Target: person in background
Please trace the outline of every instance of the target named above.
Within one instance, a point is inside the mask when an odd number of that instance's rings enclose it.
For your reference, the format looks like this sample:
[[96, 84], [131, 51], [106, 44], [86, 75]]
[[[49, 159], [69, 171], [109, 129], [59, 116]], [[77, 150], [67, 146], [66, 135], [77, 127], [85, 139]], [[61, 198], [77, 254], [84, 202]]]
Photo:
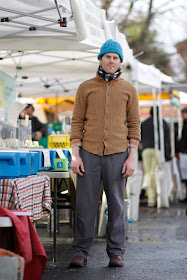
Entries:
[[106, 250], [109, 257], [109, 267], [123, 267], [123, 261], [125, 234], [125, 226], [124, 203], [125, 189], [127, 178], [133, 174], [135, 167], [136, 150], [140, 139], [140, 122], [138, 94], [134, 86], [120, 77], [122, 71], [120, 65], [123, 60], [123, 53], [121, 45], [117, 42], [110, 39], [105, 42], [102, 46], [98, 58], [100, 64], [95, 78], [83, 82], [79, 87], [76, 96], [71, 126], [72, 159], [71, 166], [73, 172], [77, 174], [76, 201], [75, 233], [73, 242], [74, 256], [68, 267], [82, 267], [86, 264], [88, 255], [94, 236], [94, 226], [100, 195], [101, 181], [103, 181], [104, 189], [107, 197], [108, 209], [108, 217], [106, 233], [107, 246]]
[[39, 141], [42, 136], [47, 136], [48, 134], [48, 130], [47, 126], [39, 121], [37, 117], [33, 116], [34, 110], [34, 108], [32, 104], [28, 104], [19, 115], [19, 119], [25, 119], [26, 114], [28, 115], [30, 120], [31, 120], [32, 126], [32, 140], [37, 141]]
[[182, 109], [181, 113], [183, 121], [182, 136], [180, 140], [179, 139], [178, 148], [179, 152], [183, 153], [187, 153], [187, 107], [186, 107]]
[[[182, 168], [185, 168], [186, 172], [185, 174], [187, 174], [187, 107], [186, 107], [182, 109], [181, 113], [183, 121], [183, 125], [181, 139], [180, 138], [177, 142], [177, 157], [179, 161], [179, 170], [180, 168], [181, 162], [180, 164], [182, 154], [184, 154], [183, 156], [186, 160], [184, 161], [182, 165], [185, 166]], [[180, 200], [180, 202], [183, 202], [187, 203], [187, 189], [186, 191], [186, 198], [184, 200]], [[187, 180], [183, 178], [182, 179], [182, 180], [185, 184], [187, 188]], [[187, 177], [186, 175], [185, 178]]]
[[[143, 122], [142, 121], [141, 128], [141, 146], [143, 166], [144, 171], [143, 188], [143, 192], [147, 192], [148, 200], [148, 207], [152, 207], [156, 206], [156, 192], [155, 169], [157, 165], [157, 164], [161, 162], [160, 140], [159, 133], [158, 134], [158, 162], [157, 162], [155, 150], [155, 138], [154, 134], [153, 115], [153, 106], [150, 111], [150, 117]], [[170, 134], [169, 127], [166, 121], [164, 120], [163, 119], [164, 139], [165, 157], [166, 161], [170, 160], [171, 159], [170, 155], [171, 153], [170, 138]], [[159, 131], [159, 119], [158, 115], [159, 113], [159, 109], [157, 106], [156, 108], [157, 113], [157, 117], [158, 133]]]

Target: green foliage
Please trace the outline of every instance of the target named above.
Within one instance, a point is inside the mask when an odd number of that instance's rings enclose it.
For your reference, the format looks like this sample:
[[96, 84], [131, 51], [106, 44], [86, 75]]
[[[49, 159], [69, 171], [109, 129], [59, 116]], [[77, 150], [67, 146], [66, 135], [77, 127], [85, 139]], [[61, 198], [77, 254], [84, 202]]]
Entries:
[[135, 24], [134, 25], [130, 25], [126, 30], [126, 32], [125, 32], [129, 42], [135, 42], [139, 40], [142, 30], [143, 29], [139, 26]]

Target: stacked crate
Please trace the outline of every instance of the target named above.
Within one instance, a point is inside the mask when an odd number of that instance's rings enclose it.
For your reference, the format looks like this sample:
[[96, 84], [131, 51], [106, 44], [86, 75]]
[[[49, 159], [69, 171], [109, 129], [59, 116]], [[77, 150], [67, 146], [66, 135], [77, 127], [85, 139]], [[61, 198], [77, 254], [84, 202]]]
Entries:
[[56, 135], [49, 135], [48, 138], [48, 148], [54, 148], [59, 149], [57, 148], [62, 148], [66, 149], [71, 148], [70, 135], [71, 134], [60, 134]]

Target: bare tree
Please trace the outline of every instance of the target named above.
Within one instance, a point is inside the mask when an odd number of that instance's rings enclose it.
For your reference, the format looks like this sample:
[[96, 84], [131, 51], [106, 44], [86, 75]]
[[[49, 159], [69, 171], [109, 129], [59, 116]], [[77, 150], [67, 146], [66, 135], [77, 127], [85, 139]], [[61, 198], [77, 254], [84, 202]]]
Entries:
[[148, 32], [149, 28], [151, 24], [151, 22], [154, 16], [154, 12], [152, 11], [153, 7], [153, 0], [150, 0], [149, 2], [149, 6], [146, 19], [145, 20], [145, 21], [142, 31], [140, 38], [140, 42], [144, 41], [146, 38], [146, 36]]
[[108, 11], [113, 1], [114, 0], [101, 0], [102, 4], [102, 10], [103, 8], [106, 12], [106, 16], [108, 16]]
[[127, 13], [124, 18], [119, 24], [119, 30], [122, 31], [129, 25], [128, 22], [129, 17], [131, 14], [134, 8], [135, 2], [139, 1], [137, 0], [130, 0], [129, 6], [127, 10]]
[[[153, 64], [157, 67], [162, 71], [166, 72], [167, 74], [171, 74], [171, 69], [169, 66], [170, 55], [169, 55], [163, 50], [161, 42], [157, 42], [157, 35], [158, 31], [154, 27], [154, 21], [158, 16], [162, 15], [166, 15], [168, 11], [174, 10], [181, 8], [175, 0], [163, 1], [160, 5], [155, 8], [156, 1], [152, 0], [95, 0], [96, 4], [102, 8], [106, 10], [106, 14], [108, 19], [115, 19], [118, 25], [120, 31], [126, 35], [128, 42], [133, 51], [135, 55], [143, 50], [144, 54], [137, 59], [145, 63]], [[175, 9], [170, 5], [173, 2], [177, 3]], [[144, 9], [140, 9], [141, 3], [144, 7]], [[171, 20], [175, 20], [174, 18]]]

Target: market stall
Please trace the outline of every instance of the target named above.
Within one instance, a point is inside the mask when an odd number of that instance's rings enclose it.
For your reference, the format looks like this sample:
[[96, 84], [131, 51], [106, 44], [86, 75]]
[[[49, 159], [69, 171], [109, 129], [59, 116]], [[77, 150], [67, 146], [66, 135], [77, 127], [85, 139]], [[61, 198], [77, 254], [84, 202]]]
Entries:
[[[139, 92], [140, 107], [141, 117], [142, 121], [149, 117], [149, 109], [153, 106], [155, 112], [153, 116], [154, 117], [155, 151], [157, 158], [158, 156], [158, 136], [161, 140], [161, 163], [157, 167], [156, 171], [157, 197], [157, 207], [169, 207], [169, 201], [173, 201], [177, 199], [182, 200], [185, 196], [185, 189], [181, 182], [177, 161], [175, 151], [175, 142], [176, 134], [174, 126], [174, 121], [178, 123], [179, 132], [181, 129], [181, 114], [180, 93], [173, 89], [181, 87], [176, 85], [175, 85], [173, 80], [165, 75], [160, 75], [162, 82], [160, 88], [157, 88], [153, 79], [152, 93], [150, 93], [151, 89], [151, 85], [148, 86], [140, 83], [140, 77], [138, 83], [136, 82]], [[170, 129], [171, 149], [171, 161], [166, 163], [165, 157], [164, 144], [163, 127], [162, 123], [163, 117], [166, 119], [169, 124]], [[156, 119], [156, 106], [160, 107], [159, 108], [159, 125], [161, 129], [159, 131], [160, 134], [158, 135], [158, 130]], [[151, 82], [151, 75], [150, 80]]]
[[[155, 93], [158, 88], [158, 98], [160, 99], [162, 84], [165, 80], [161, 72], [153, 66], [144, 65], [135, 59], [132, 51], [129, 47], [125, 36], [119, 32], [117, 25], [113, 22], [106, 21], [105, 11], [96, 8], [92, 2], [88, 0], [67, 0], [63, 1], [59, 0], [55, 2], [51, 0], [43, 1], [27, 1], [17, 0], [13, 3], [9, 0], [2, 0], [0, 6], [0, 16], [1, 20], [0, 25], [1, 34], [0, 41], [1, 46], [0, 61], [0, 70], [13, 82], [13, 88], [11, 91], [11, 103], [5, 94], [5, 78], [0, 78], [0, 103], [1, 111], [5, 113], [5, 117], [1, 118], [2, 123], [0, 127], [1, 131], [5, 131], [6, 135], [2, 137], [0, 144], [3, 151], [9, 149], [27, 149], [27, 154], [37, 154], [38, 160], [38, 170], [35, 175], [39, 172], [52, 173], [51, 177], [57, 178], [65, 174], [70, 177], [68, 162], [71, 155], [71, 145], [69, 139], [69, 132], [65, 134], [53, 134], [48, 138], [51, 146], [45, 149], [32, 143], [28, 132], [28, 138], [21, 142], [16, 136], [15, 131], [17, 124], [17, 119], [24, 105], [15, 100], [19, 95], [23, 97], [55, 97], [55, 99], [52, 110], [57, 113], [60, 105], [61, 96], [62, 97], [73, 102], [77, 88], [81, 82], [92, 77], [97, 70], [98, 64], [97, 55], [98, 49], [107, 39], [112, 38], [118, 41], [122, 46], [124, 53], [125, 60], [122, 64], [123, 72], [123, 77], [127, 80], [135, 83], [139, 92], [139, 83], [147, 85], [151, 88], [154, 101], [156, 101]], [[137, 164], [136, 172], [132, 177], [132, 185], [134, 181], [138, 182], [134, 194], [138, 198], [140, 193], [142, 172], [141, 174]], [[131, 193], [129, 191], [130, 207], [131, 211], [136, 206], [136, 217], [128, 215], [134, 220], [138, 220], [138, 214], [139, 200], [130, 198]], [[55, 205], [54, 248], [54, 262], [56, 262], [56, 182], [55, 179], [55, 193], [54, 197]], [[6, 158], [4, 154], [3, 160], [8, 164], [14, 162], [10, 157]], [[30, 175], [31, 167], [28, 173], [24, 173], [25, 179]], [[162, 115], [160, 109], [160, 124], [162, 121]], [[24, 126], [28, 128], [27, 119]], [[19, 158], [18, 163], [25, 162]], [[14, 180], [21, 174], [16, 174]], [[5, 175], [8, 180], [10, 175]], [[105, 217], [102, 212], [100, 216]], [[132, 67], [132, 71], [128, 69]], [[30, 158], [30, 166], [32, 162]], [[102, 209], [106, 209], [103, 205]], [[164, 157], [162, 161], [164, 164]]]

